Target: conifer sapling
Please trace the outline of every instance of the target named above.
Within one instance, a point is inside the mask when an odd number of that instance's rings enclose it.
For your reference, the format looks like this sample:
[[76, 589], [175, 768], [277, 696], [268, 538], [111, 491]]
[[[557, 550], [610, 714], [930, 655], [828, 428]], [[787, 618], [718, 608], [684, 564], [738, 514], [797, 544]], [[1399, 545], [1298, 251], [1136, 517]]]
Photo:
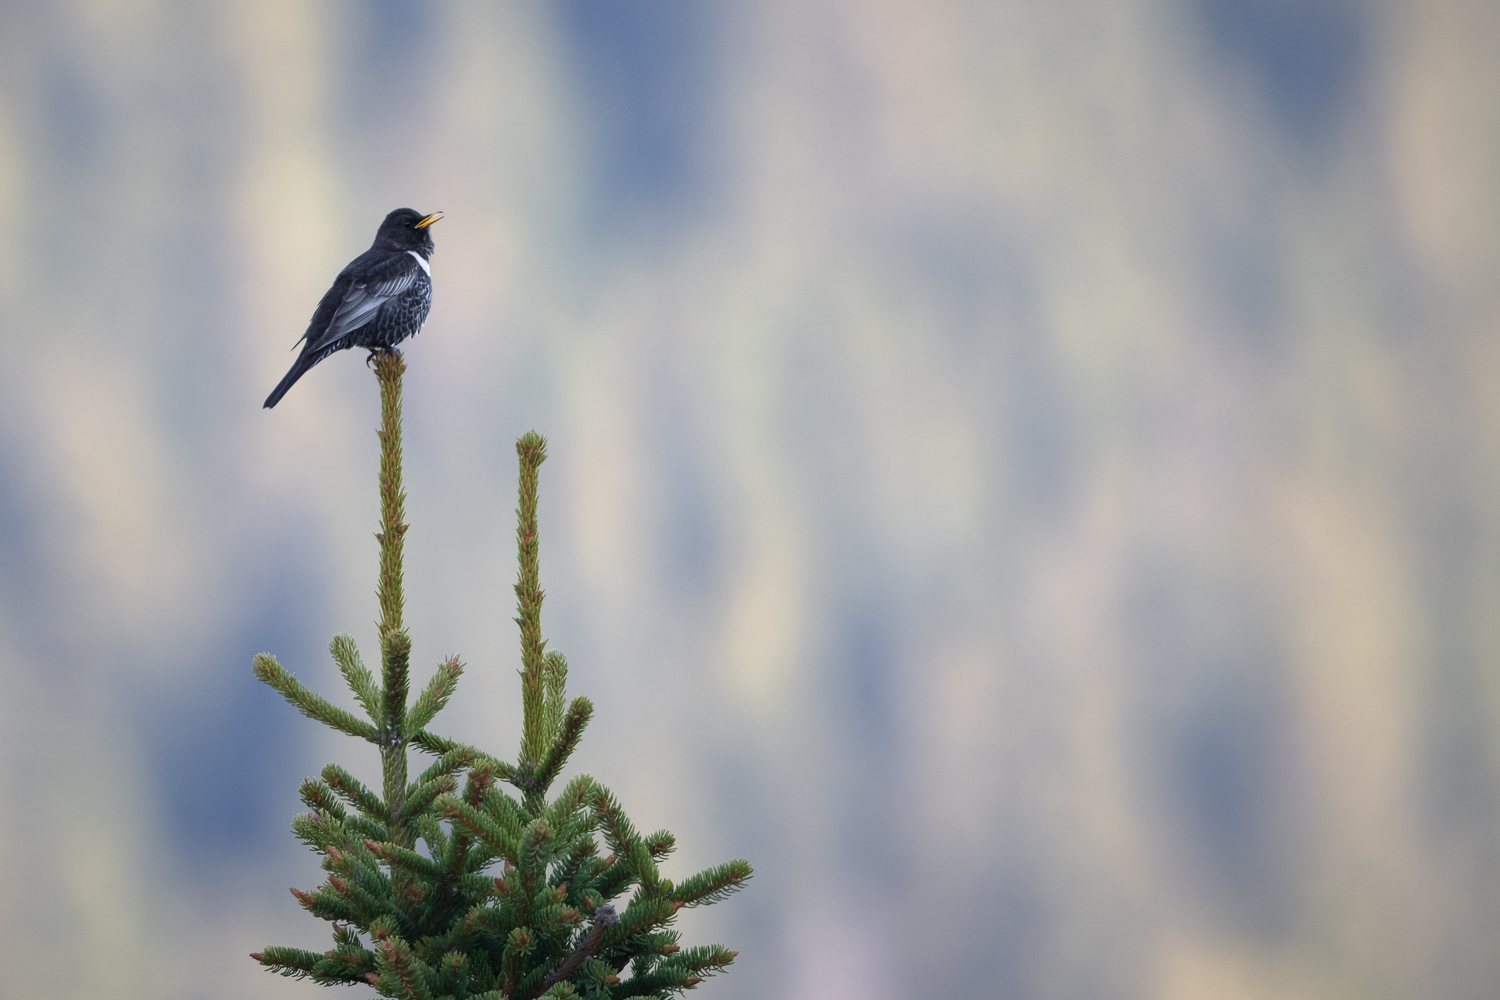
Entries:
[[[731, 964], [736, 954], [719, 945], [681, 948], [673, 924], [680, 908], [719, 901], [740, 888], [751, 875], [751, 865], [737, 858], [675, 884], [662, 876], [658, 865], [676, 846], [671, 833], [639, 834], [608, 789], [587, 775], [578, 775], [548, 798], [594, 710], [587, 698], [566, 699], [567, 660], [542, 638], [537, 516], [538, 471], [546, 456], [546, 440], [530, 431], [519, 440], [517, 623], [521, 632], [523, 713], [519, 759], [511, 764], [433, 732], [428, 726], [452, 696], [464, 666], [455, 656], [441, 663], [414, 701], [409, 694], [410, 639], [403, 624], [404, 494], [401, 483], [401, 355], [390, 350], [372, 358], [381, 393], [379, 632], [381, 662], [378, 682], [348, 635], [335, 636], [329, 649], [366, 718], [345, 711], [305, 687], [269, 654], [255, 656], [255, 673], [306, 716], [375, 745], [382, 763], [382, 789], [369, 789], [335, 763], [301, 785], [301, 796], [309, 810], [293, 820], [294, 833], [322, 856], [326, 880], [312, 890], [291, 890], [304, 909], [332, 923], [333, 948], [323, 952], [274, 945], [251, 956], [266, 969], [326, 985], [369, 983], [381, 996], [414, 1000], [542, 1000], [673, 996]], [[413, 779], [407, 770], [409, 747], [430, 754], [433, 762]]]

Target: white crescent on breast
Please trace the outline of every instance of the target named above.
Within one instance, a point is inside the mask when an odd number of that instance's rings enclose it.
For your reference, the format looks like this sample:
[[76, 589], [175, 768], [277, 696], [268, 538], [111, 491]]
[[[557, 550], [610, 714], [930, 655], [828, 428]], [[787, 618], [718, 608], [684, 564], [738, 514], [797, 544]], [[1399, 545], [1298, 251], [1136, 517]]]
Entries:
[[408, 250], [408, 252], [418, 263], [430, 279], [431, 271], [429, 262], [417, 252]]

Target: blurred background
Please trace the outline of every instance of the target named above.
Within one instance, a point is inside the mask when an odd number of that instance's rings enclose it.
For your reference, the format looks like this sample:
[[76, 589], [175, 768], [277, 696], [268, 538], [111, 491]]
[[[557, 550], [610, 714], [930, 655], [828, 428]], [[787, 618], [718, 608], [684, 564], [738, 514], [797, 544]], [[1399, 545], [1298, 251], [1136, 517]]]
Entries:
[[272, 942], [322, 949], [328, 933], [286, 893], [319, 881], [317, 862], [289, 833], [299, 781], [334, 759], [373, 777], [374, 751], [304, 720], [250, 675], [260, 650], [348, 704], [325, 645], [340, 630], [374, 650], [377, 389], [360, 353], [334, 355], [263, 412], [321, 293], [395, 206], [439, 211], [433, 313], [407, 351], [408, 619], [422, 673], [457, 651], [470, 669], [437, 728], [506, 755], [520, 738], [514, 582], [515, 437], [535, 427], [552, 443], [542, 482], [543, 626], [599, 712], [573, 764], [614, 788], [638, 826], [679, 835], [669, 878], [742, 855], [758, 874], [732, 901], [684, 914], [687, 942], [724, 941], [741, 956], [703, 995], [734, 998], [1460, 998], [1500, 993], [1500, 185], [1500, 7], [1483, 0], [1116, 0], [1106, 3], [927, 0], [555, 0], [549, 3], [9, 1], [0, 18], [0, 997], [295, 998], [318, 988], [269, 976], [245, 956]]

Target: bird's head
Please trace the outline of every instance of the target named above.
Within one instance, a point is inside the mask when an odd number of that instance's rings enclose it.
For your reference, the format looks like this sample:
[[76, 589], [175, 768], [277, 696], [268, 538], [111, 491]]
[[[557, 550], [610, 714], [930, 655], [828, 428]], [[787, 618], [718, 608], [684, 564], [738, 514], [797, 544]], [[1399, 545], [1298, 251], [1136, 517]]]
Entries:
[[383, 249], [419, 252], [424, 258], [430, 256], [434, 249], [430, 227], [444, 216], [439, 212], [426, 215], [409, 208], [401, 208], [389, 213], [381, 225], [376, 237], [375, 246]]

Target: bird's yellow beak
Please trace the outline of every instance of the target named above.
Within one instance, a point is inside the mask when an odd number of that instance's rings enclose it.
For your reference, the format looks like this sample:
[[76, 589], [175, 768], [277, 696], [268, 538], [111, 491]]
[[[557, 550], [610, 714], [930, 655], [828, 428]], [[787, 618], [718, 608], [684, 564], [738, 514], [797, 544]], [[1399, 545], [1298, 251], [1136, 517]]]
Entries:
[[418, 229], [429, 227], [444, 217], [444, 213], [440, 212], [436, 212], [427, 216], [414, 225]]

